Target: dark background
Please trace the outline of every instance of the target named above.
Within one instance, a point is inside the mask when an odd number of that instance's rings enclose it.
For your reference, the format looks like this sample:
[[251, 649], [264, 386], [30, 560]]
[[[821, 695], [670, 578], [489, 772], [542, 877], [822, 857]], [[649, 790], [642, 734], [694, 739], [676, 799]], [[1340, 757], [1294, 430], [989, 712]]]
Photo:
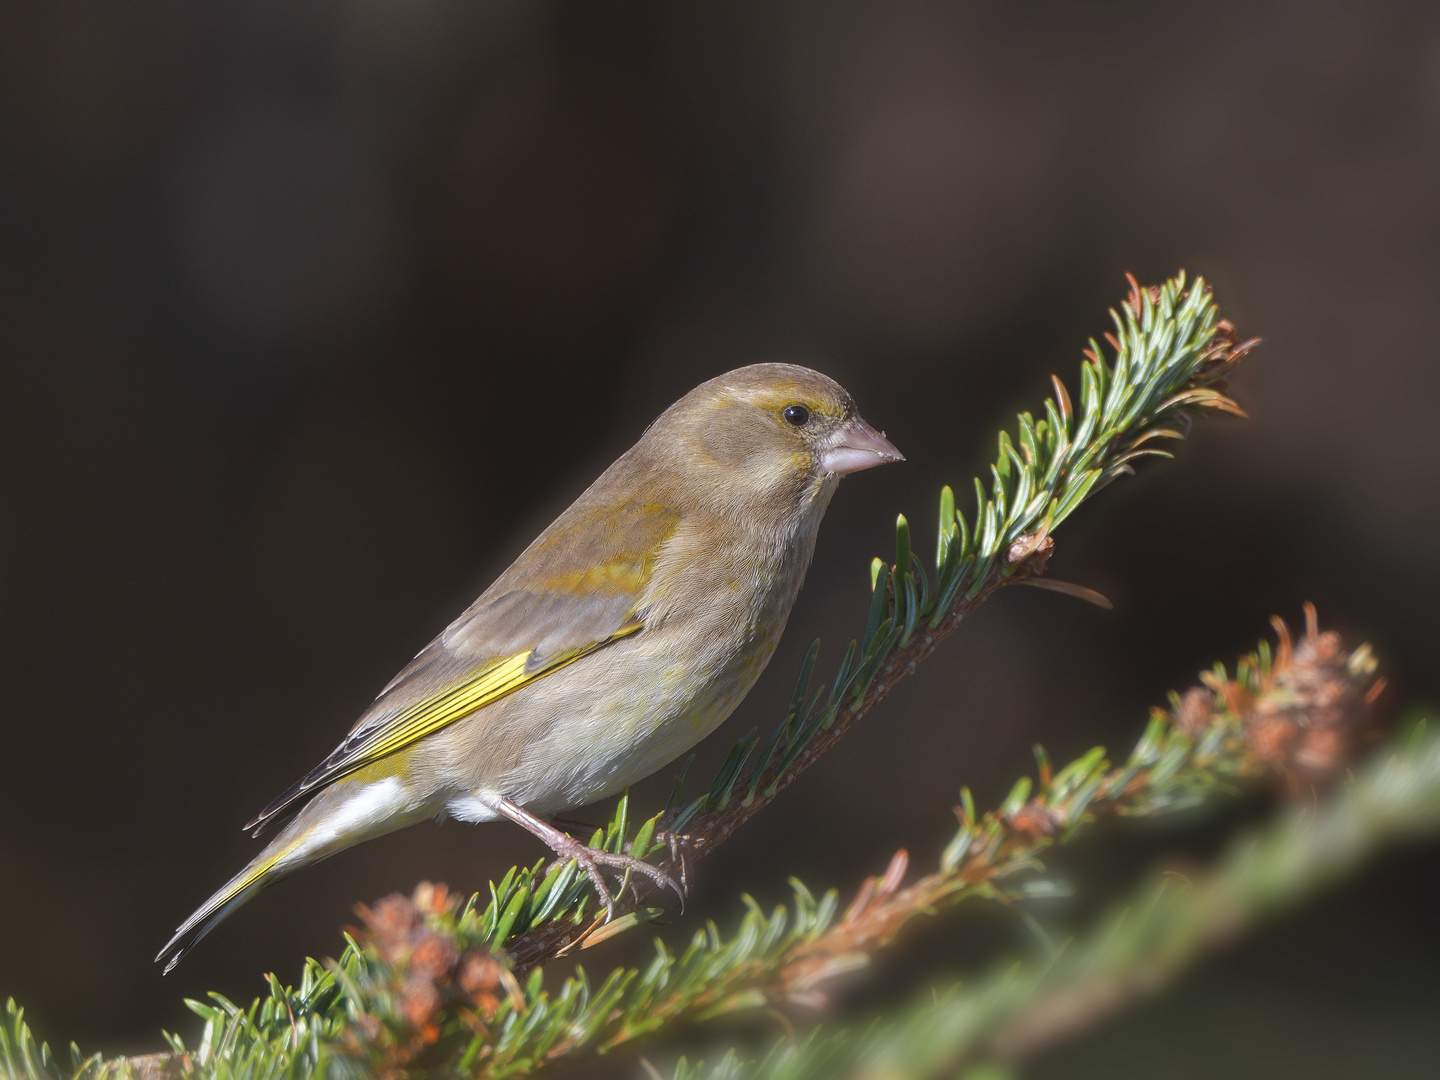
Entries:
[[[1108, 592], [1113, 613], [1026, 589], [997, 597], [832, 755], [705, 865], [682, 934], [706, 914], [733, 924], [740, 890], [779, 902], [787, 874], [849, 890], [903, 844], [928, 861], [952, 829], [949, 807], [961, 782], [992, 805], [1042, 740], [1056, 759], [1134, 738], [1150, 705], [1315, 599], [1325, 622], [1378, 647], [1398, 714], [1436, 699], [1437, 273], [1440, 239], [1440, 15], [1430, 3], [972, 4], [713, 3], [680, 5], [444, 2], [97, 4], [47, 0], [0, 13], [0, 688], [0, 994], [15, 994], [46, 1037], [106, 1051], [158, 1049], [158, 1028], [194, 1031], [180, 998], [215, 989], [248, 1001], [266, 970], [292, 977], [303, 954], [334, 954], [353, 905], [429, 877], [469, 891], [542, 849], [512, 827], [424, 826], [352, 850], [273, 889], [230, 920], [167, 980], [149, 961], [174, 925], [256, 850], [237, 826], [328, 751], [379, 687], [667, 404], [699, 380], [752, 360], [795, 359], [834, 374], [910, 459], [842, 485], [781, 653], [734, 719], [703, 747], [698, 776], [749, 726], [778, 718], [804, 646], [822, 634], [830, 663], [863, 618], [869, 556], [886, 551], [895, 512], [909, 512], [928, 551], [938, 485], [963, 484], [990, 459], [996, 427], [1039, 402], [1052, 371], [1074, 382], [1081, 346], [1124, 292], [1123, 271], [1154, 282], [1182, 267], [1211, 279], [1227, 315], [1267, 342], [1233, 386], [1253, 421], [1205, 421], [1177, 460], [1109, 490], [1060, 533], [1054, 572]], [[1402, 852], [1266, 938], [1207, 964], [1172, 996], [1038, 1069], [1053, 1076], [1432, 1074], [1440, 880], [1435, 848]], [[871, 987], [910, 987], [1031, 946], [1013, 915], [977, 910], [919, 938]], [[1087, 849], [1066, 868], [1094, 896], [1125, 888], [1135, 836]], [[1146, 856], [1214, 845], [1215, 819], [1145, 840]], [[636, 793], [644, 808], [662, 802], [668, 771]], [[1061, 903], [1042, 914], [1062, 927], [1079, 916]], [[634, 939], [592, 965], [638, 956]]]

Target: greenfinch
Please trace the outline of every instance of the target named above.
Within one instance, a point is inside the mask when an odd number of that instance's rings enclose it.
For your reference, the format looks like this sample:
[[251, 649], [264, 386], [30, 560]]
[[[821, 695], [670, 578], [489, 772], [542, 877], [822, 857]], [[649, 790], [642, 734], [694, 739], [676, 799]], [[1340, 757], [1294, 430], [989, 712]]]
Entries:
[[720, 724], [748, 693], [776, 648], [812, 556], [819, 524], [841, 476], [904, 458], [888, 440], [861, 419], [849, 394], [830, 378], [801, 366], [759, 363], [705, 382], [671, 406], [456, 619], [386, 686], [335, 751], [245, 826], [257, 832], [300, 802], [304, 806], [256, 858], [186, 919], [158, 956], [168, 970], [213, 927], [265, 885], [353, 845], [426, 819], [449, 816], [472, 823], [508, 818], [540, 837], [562, 859], [576, 859], [607, 907], [614, 907], [600, 867], [644, 873], [664, 886], [675, 883], [647, 862], [589, 848], [546, 821], [544, 817], [610, 796], [682, 755]]

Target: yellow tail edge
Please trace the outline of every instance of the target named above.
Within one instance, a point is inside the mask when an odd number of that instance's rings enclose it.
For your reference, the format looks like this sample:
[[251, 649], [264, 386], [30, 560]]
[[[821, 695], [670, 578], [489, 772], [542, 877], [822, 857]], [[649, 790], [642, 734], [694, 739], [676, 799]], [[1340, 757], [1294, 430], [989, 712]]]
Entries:
[[233, 911], [268, 883], [267, 879], [278, 862], [293, 848], [291, 844], [254, 862], [219, 890], [181, 924], [170, 940], [155, 957], [155, 962], [167, 960], [162, 974], [168, 974], [190, 950]]

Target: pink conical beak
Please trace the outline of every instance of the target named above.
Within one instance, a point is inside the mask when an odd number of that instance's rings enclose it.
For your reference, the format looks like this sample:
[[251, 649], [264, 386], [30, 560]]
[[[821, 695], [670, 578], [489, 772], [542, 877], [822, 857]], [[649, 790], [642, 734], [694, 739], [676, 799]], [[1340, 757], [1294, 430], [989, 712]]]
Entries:
[[876, 431], [857, 415], [836, 432], [836, 442], [822, 454], [821, 464], [824, 471], [840, 475], [845, 475], [888, 463], [906, 460], [897, 448], [886, 439], [883, 433]]

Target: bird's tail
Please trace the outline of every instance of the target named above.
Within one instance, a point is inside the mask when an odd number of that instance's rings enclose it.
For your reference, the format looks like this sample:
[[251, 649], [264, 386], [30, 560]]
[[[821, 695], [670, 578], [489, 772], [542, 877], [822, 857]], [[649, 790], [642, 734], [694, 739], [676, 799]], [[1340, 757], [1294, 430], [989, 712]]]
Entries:
[[157, 956], [156, 961], [165, 961], [164, 973], [169, 973], [186, 953], [232, 912], [265, 887], [295, 871], [360, 842], [399, 829], [427, 815], [425, 808], [415, 801], [397, 777], [369, 780], [363, 771], [326, 789], [313, 798], [259, 855], [188, 917]]

